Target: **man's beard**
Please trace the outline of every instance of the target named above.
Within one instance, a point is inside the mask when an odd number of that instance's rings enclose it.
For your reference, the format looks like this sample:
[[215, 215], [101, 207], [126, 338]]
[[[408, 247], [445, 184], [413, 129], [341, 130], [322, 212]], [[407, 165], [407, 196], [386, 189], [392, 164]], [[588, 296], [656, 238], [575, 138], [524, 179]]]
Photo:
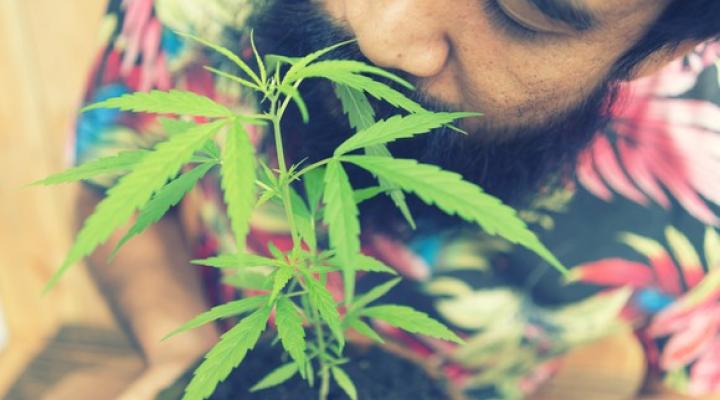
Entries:
[[[554, 185], [566, 183], [573, 175], [578, 156], [607, 121], [615, 90], [610, 76], [579, 104], [541, 124], [509, 129], [488, 131], [473, 131], [466, 135], [444, 128], [413, 138], [392, 143], [388, 146], [394, 157], [416, 159], [420, 162], [438, 165], [444, 169], [459, 173], [466, 179], [481, 186], [487, 192], [516, 207], [524, 207], [540, 192]], [[336, 25], [319, 7], [308, 0], [272, 0], [252, 17], [250, 21], [260, 52], [297, 57], [352, 38], [348, 33]], [[285, 146], [290, 151], [291, 160], [313, 162], [331, 156], [335, 148], [353, 133], [330, 84], [319, 79], [304, 82], [301, 91], [310, 112], [310, 124], [303, 124], [297, 112], [289, 113], [283, 126]], [[397, 231], [401, 216], [385, 195], [362, 205], [365, 224], [377, 229]], [[422, 204], [413, 197], [410, 202], [412, 212], [420, 222], [432, 229], [456, 225], [458, 221]], [[326, 58], [353, 59], [369, 63], [356, 44], [349, 44], [331, 53]], [[431, 111], [455, 111], [416, 92], [396, 88]], [[376, 184], [372, 177], [351, 167], [348, 172], [355, 188]], [[378, 118], [386, 118], [399, 112], [386, 103], [370, 99]], [[400, 71], [392, 71], [409, 80], [413, 79]], [[505, 138], [479, 140], [477, 138]]]

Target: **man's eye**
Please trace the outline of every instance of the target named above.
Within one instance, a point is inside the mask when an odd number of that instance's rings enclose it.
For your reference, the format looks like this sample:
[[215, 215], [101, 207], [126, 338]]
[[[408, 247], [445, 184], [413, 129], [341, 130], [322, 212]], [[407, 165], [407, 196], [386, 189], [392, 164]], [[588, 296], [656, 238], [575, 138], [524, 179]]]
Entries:
[[531, 29], [520, 23], [507, 14], [497, 0], [487, 0], [485, 3], [485, 11], [489, 16], [491, 21], [499, 28], [505, 31], [507, 34], [519, 39], [532, 39], [541, 33], [532, 29]]

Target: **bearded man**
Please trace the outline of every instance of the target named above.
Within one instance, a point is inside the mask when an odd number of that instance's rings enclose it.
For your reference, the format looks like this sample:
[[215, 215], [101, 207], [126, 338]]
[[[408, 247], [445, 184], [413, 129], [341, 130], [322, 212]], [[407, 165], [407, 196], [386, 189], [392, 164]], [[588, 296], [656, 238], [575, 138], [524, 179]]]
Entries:
[[[112, 0], [107, 14], [108, 44], [98, 60], [85, 101], [89, 103], [137, 90], [180, 88], [195, 91], [237, 108], [258, 108], [254, 96], [203, 69], [203, 64], [234, 73], [226, 61], [173, 32], [189, 32], [232, 49], [250, 60], [249, 33], [252, 29], [261, 52], [295, 57], [351, 38], [357, 41], [334, 52], [331, 57], [362, 60], [391, 70], [414, 83], [419, 90], [408, 94], [432, 110], [480, 111], [484, 116], [464, 123], [468, 136], [445, 130], [394, 143], [389, 149], [396, 157], [413, 158], [455, 171], [513, 206], [564, 264], [575, 267], [571, 284], [535, 257], [409, 199], [419, 227], [412, 231], [384, 196], [362, 204], [364, 250], [398, 270], [406, 279], [389, 297], [429, 312], [469, 338], [467, 345], [451, 349], [431, 341], [384, 332], [397, 343], [429, 357], [468, 398], [514, 398], [529, 394], [562, 366], [562, 355], [619, 327], [634, 328], [647, 360], [648, 382], [665, 381], [672, 390], [700, 396], [720, 392], [720, 309], [718, 289], [707, 285], [718, 262], [717, 206], [720, 202], [720, 94], [715, 61], [720, 53], [720, 3], [713, 0], [179, 0]], [[159, 338], [213, 304], [239, 295], [207, 270], [200, 279], [188, 260], [234, 250], [215, 175], [210, 177], [171, 215], [126, 245], [110, 266], [105, 261], [119, 235], [90, 258], [91, 269], [117, 315], [144, 354], [148, 369], [123, 395], [126, 400], [151, 398], [173, 381], [214, 343], [222, 327], [206, 326], [161, 344]], [[310, 111], [311, 121], [305, 125], [296, 111], [285, 122], [285, 143], [294, 161], [322, 159], [352, 133], [330, 84], [309, 80], [301, 89]], [[77, 118], [76, 162], [83, 162], [111, 152], [150, 146], [162, 132], [156, 118], [97, 109]], [[289, 240], [284, 220], [261, 210], [254, 218], [249, 248], [265, 253], [269, 241], [281, 246]], [[113, 180], [92, 181], [80, 197], [80, 215], [87, 215]], [[372, 105], [380, 119], [396, 112], [380, 102]], [[267, 153], [269, 139], [257, 131], [258, 151]], [[350, 178], [360, 188], [367, 177], [355, 172]], [[360, 291], [374, 283], [370, 277], [358, 281]], [[687, 306], [689, 296], [702, 299]]]

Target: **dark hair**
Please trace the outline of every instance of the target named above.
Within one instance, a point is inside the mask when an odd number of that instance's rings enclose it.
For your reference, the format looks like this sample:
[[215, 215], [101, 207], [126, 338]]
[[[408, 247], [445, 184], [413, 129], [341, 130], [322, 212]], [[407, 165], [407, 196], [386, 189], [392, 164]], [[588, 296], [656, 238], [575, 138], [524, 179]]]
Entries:
[[624, 54], [616, 63], [614, 71], [616, 77], [628, 77], [639, 63], [654, 52], [665, 49], [671, 50], [687, 41], [701, 41], [720, 38], [720, 0], [673, 0], [666, 8], [657, 20], [639, 41]]

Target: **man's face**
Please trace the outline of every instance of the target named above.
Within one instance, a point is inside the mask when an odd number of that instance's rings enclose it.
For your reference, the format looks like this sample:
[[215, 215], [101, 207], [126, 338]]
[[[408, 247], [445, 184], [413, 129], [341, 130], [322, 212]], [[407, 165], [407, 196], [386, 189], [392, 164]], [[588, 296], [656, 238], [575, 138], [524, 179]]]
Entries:
[[[615, 77], [609, 75], [615, 62], [638, 40], [657, 18], [669, 0], [275, 0], [254, 18], [254, 27], [261, 51], [297, 57], [349, 38], [357, 38], [357, 46], [344, 46], [332, 57], [360, 59], [395, 71], [416, 84], [420, 100], [428, 109], [474, 111], [485, 114], [464, 127], [471, 135], [465, 136], [445, 130], [396, 143], [389, 147], [395, 156], [413, 158], [457, 172], [507, 202], [519, 205], [559, 173], [572, 172], [577, 156], [604, 123]], [[351, 133], [332, 90], [326, 83], [310, 80], [301, 89], [310, 109], [311, 121], [309, 125], [291, 122], [285, 131], [298, 159], [315, 160], [329, 156], [334, 148]], [[380, 119], [395, 113], [388, 105], [376, 102], [374, 106]]]
[[357, 39], [363, 54], [376, 65], [402, 71], [416, 78], [419, 89], [427, 95], [456, 109], [482, 112], [486, 116], [479, 121], [487, 128], [528, 126], [541, 123], [576, 106], [592, 93], [605, 78], [618, 58], [633, 45], [657, 18], [667, 4], [668, 0], [322, 0], [324, 8], [335, 21]]

